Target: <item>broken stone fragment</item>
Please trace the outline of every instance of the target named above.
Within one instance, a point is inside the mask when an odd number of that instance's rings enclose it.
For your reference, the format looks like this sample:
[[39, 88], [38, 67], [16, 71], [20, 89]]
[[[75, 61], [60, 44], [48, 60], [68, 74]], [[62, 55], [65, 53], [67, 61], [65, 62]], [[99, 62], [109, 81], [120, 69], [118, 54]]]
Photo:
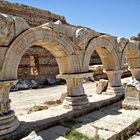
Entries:
[[96, 82], [96, 92], [97, 94], [101, 94], [101, 93], [106, 91], [107, 89], [108, 84], [108, 80], [101, 79], [97, 84]]
[[38, 135], [34, 132], [36, 131], [32, 131], [27, 137], [20, 139], [23, 140], [43, 140], [41, 136], [36, 136]]
[[135, 87], [139, 92], [140, 90], [140, 82], [136, 80], [133, 80], [127, 83], [127, 87]]

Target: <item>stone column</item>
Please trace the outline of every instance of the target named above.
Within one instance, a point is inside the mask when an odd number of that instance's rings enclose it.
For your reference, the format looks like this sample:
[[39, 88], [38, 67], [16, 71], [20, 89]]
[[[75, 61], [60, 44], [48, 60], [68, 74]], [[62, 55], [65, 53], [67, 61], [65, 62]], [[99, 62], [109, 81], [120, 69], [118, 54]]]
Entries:
[[122, 86], [121, 82], [121, 78], [123, 71], [124, 70], [106, 70], [108, 71], [103, 71], [107, 73], [108, 79], [108, 83], [107, 94], [116, 95], [124, 94], [124, 88]]
[[79, 74], [63, 74], [63, 75], [61, 74], [57, 75], [57, 78], [61, 78], [66, 80], [67, 84], [67, 94], [63, 102], [63, 104], [64, 108], [71, 109], [79, 109], [87, 107], [89, 104], [87, 97], [87, 96], [84, 91], [83, 84], [83, 79], [89, 77], [93, 76], [92, 75], [92, 73], [83, 73]]
[[18, 81], [14, 80], [9, 80], [11, 81], [0, 81], [0, 135], [3, 135], [9, 133], [13, 131], [19, 126], [19, 122], [15, 115], [14, 111], [11, 110], [10, 104], [11, 100], [9, 98], [9, 94], [10, 88]]

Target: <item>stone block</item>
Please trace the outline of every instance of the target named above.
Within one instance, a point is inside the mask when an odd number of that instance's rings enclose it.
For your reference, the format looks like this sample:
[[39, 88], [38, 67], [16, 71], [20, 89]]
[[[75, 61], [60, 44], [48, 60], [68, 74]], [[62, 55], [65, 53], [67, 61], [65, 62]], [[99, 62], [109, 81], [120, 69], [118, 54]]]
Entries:
[[38, 135], [34, 132], [36, 131], [31, 132], [27, 137], [20, 139], [23, 140], [43, 140], [41, 136], [36, 136]]
[[80, 127], [75, 129], [77, 130], [77, 131], [90, 138], [94, 138], [95, 137], [97, 133], [97, 129], [91, 125], [89, 124], [84, 125], [84, 124]]
[[48, 129], [38, 132], [38, 136], [39, 134], [43, 139], [44, 140], [51, 140], [55, 139], [54, 140], [59, 139], [62, 140], [60, 139], [64, 140], [65, 139], [60, 138], [60, 135], [64, 135], [66, 133], [70, 131], [70, 129], [66, 127], [60, 126], [62, 125], [58, 125], [53, 127], [52, 127]]
[[97, 94], [101, 94], [101, 93], [106, 91], [107, 89], [108, 84], [108, 80], [101, 79], [97, 84], [96, 82], [96, 92]]
[[28, 29], [29, 29], [29, 27], [25, 20], [23, 18], [19, 17], [14, 17], [10, 15], [2, 14], [0, 14], [0, 24], [1, 22], [0, 26], [1, 24], [0, 33], [0, 45], [8, 46], [12, 40], [16, 37], [22, 32]]

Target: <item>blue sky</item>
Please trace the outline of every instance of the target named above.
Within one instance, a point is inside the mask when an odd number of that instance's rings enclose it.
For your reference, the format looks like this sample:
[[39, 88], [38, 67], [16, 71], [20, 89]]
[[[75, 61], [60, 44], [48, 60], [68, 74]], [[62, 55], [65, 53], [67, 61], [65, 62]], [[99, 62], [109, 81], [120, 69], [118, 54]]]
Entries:
[[140, 32], [140, 0], [8, 0], [11, 2], [16, 2], [21, 3], [32, 6], [51, 11], [52, 12], [60, 15], [64, 15], [67, 21], [68, 22], [75, 25], [80, 25], [85, 26], [100, 32], [104, 32], [112, 35], [119, 36], [123, 36], [127, 38], [131, 37], [132, 36], [137, 35], [138, 32]]

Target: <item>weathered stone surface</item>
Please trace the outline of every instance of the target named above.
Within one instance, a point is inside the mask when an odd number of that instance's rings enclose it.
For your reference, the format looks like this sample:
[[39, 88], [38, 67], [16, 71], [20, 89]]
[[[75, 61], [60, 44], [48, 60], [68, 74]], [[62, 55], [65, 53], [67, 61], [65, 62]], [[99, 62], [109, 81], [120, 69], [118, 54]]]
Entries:
[[36, 8], [21, 4], [16, 3], [12, 3], [5, 1], [0, 1], [0, 12], [2, 13], [9, 14], [20, 17], [24, 18], [28, 24], [32, 27], [38, 26], [47, 22], [51, 20], [53, 21], [60, 20], [63, 22], [65, 22], [65, 17], [61, 16], [55, 14], [50, 12], [50, 11], [43, 10]]
[[69, 140], [61, 136], [55, 140]]
[[75, 128], [76, 130], [89, 137], [89, 138], [92, 137], [99, 136], [100, 139], [104, 139], [106, 140], [110, 139], [113, 140], [125, 138], [128, 135], [136, 131], [136, 129], [133, 124], [135, 122], [136, 122], [138, 118], [139, 120], [140, 114], [138, 110], [127, 110], [121, 109], [121, 102], [120, 102], [107, 107], [106, 107], [94, 112], [92, 112], [86, 115], [79, 118], [73, 120], [73, 122], [75, 122], [72, 126], [71, 124], [71, 128]]
[[[101, 79], [108, 79], [107, 75], [103, 70], [103, 65], [91, 65], [89, 67], [89, 71], [90, 69], [93, 73], [93, 78], [95, 81], [99, 81]], [[124, 67], [125, 70], [122, 74], [122, 78], [131, 76], [131, 73], [129, 69], [128, 71], [128, 64], [125, 64]], [[92, 62], [90, 63], [92, 64]]]
[[57, 78], [61, 78], [66, 80], [67, 84], [67, 91], [66, 95], [67, 95], [64, 100], [63, 103], [64, 108], [73, 109], [79, 109], [87, 107], [89, 105], [88, 102], [87, 95], [85, 95], [83, 85], [82, 86], [83, 82], [83, 77], [91, 77], [92, 75], [92, 73], [82, 73], [80, 74], [66, 74], [60, 75], [62, 74], [57, 75]]
[[[112, 132], [107, 130], [102, 130], [102, 129], [99, 129], [99, 130], [97, 134], [99, 136], [99, 138], [105, 139], [104, 140], [112, 139], [112, 136], [114, 140], [117, 138], [115, 137], [116, 133], [115, 132]], [[113, 136], [114, 136], [114, 137]]]
[[11, 87], [16, 84], [17, 80], [12, 80], [8, 81], [0, 81], [0, 115], [2, 115], [9, 112], [11, 109], [11, 105], [10, 107], [11, 100], [9, 98], [9, 92]]
[[80, 49], [85, 49], [85, 48], [87, 45], [89, 40], [91, 40], [91, 38], [96, 37], [98, 37], [100, 34], [97, 32], [93, 30], [89, 30], [89, 29], [82, 27], [84, 28], [80, 28], [76, 30], [75, 35], [75, 39], [77, 46], [79, 46]]
[[22, 32], [28, 29], [29, 27], [25, 20], [22, 18], [18, 17], [14, 17], [10, 15], [2, 14], [0, 14], [0, 45], [7, 46], [11, 43], [12, 40], [16, 37]]
[[13, 17], [14, 21], [14, 27], [15, 25], [14, 29], [15, 27], [14, 35], [15, 33], [15, 37], [16, 37], [24, 31], [28, 29], [29, 27], [28, 23], [22, 18], [20, 17]]
[[97, 94], [101, 94], [101, 93], [106, 91], [107, 90], [108, 82], [107, 80], [102, 79], [97, 83], [96, 84], [96, 92]]
[[[59, 70], [57, 62], [55, 58], [47, 49], [43, 48], [40, 46], [34, 46], [30, 48], [25, 52], [20, 61], [20, 63], [18, 67], [18, 79], [30, 80], [34, 80], [38, 82], [38, 84], [43, 85], [43, 84], [47, 84], [47, 80], [48, 78], [52, 79], [56, 78], [55, 77], [59, 72]], [[32, 72], [36, 70], [37, 72], [36, 74]]]
[[97, 81], [101, 79], [107, 79], [107, 74], [103, 72], [103, 65], [90, 65], [89, 67], [89, 71], [90, 69], [93, 73], [93, 78], [96, 82]]
[[137, 132], [137, 133], [128, 139], [129, 140], [139, 140], [140, 138], [140, 132]]
[[38, 136], [39, 134], [43, 139], [44, 140], [54, 140], [52, 139], [57, 140], [67, 140], [63, 137], [59, 137], [62, 136], [66, 133], [70, 131], [70, 129], [66, 127], [59, 125], [56, 126], [52, 127], [48, 129], [38, 132]]
[[20, 124], [18, 120], [15, 116], [15, 113], [13, 111], [9, 111], [9, 112], [5, 114], [0, 116], [0, 128], [1, 132], [0, 130], [0, 136], [3, 135], [7, 134], [11, 132], [12, 132], [18, 128]]
[[[76, 128], [77, 131], [90, 138], [94, 138], [97, 134], [98, 130], [96, 128], [89, 124], [81, 124], [81, 126], [79, 125], [73, 127]], [[78, 129], [78, 127], [79, 127], [79, 128]]]
[[14, 29], [15, 31], [14, 26], [14, 21], [12, 17], [12, 16], [7, 15], [3, 14], [0, 14], [0, 45], [3, 45], [8, 46], [10, 42], [11, 42], [14, 37]]
[[[35, 13], [36, 9], [31, 7], [30, 7], [28, 11], [26, 6], [21, 6], [18, 4], [13, 4], [13, 8], [8, 2], [1, 2], [0, 7], [0, 11], [5, 11], [3, 6], [12, 11], [14, 15], [17, 14], [15, 9], [18, 8], [19, 12], [18, 15], [24, 13], [25, 20], [18, 17], [14, 17], [10, 15], [0, 15], [1, 20], [0, 37], [0, 46], [10, 46], [0, 60], [2, 60], [0, 70], [0, 83], [1, 89], [0, 108], [0, 112], [5, 118], [6, 113], [10, 112], [9, 90], [12, 85], [9, 80], [17, 79], [17, 73], [18, 67], [20, 60], [27, 50], [33, 46], [41, 46], [49, 50], [53, 54], [56, 59], [59, 69], [60, 76], [66, 80], [67, 84], [67, 96], [64, 101], [64, 107], [81, 110], [86, 107], [88, 108], [89, 106], [88, 100], [85, 94], [83, 86], [83, 80], [84, 78], [92, 76], [92, 73], [88, 73], [89, 68], [90, 59], [95, 49], [101, 58], [103, 65], [104, 71], [107, 73], [109, 84], [108, 83], [107, 93], [112, 94], [119, 95], [125, 93], [121, 83], [121, 77], [124, 70], [124, 64], [127, 53], [128, 62], [129, 63], [133, 78], [139, 81], [140, 77], [140, 48], [139, 50], [140, 42], [136, 40], [132, 42], [127, 40], [123, 38], [117, 40], [117, 37], [105, 34], [99, 33], [86, 27], [74, 26], [66, 23], [63, 17], [59, 17], [59, 21], [55, 15], [48, 12], [47, 15], [43, 17], [45, 20], [41, 21], [42, 17], [42, 12], [38, 9], [38, 14]], [[30, 72], [35, 75], [39, 74], [40, 69], [37, 69], [37, 65], [35, 65], [36, 58], [34, 57], [35, 62], [30, 63], [26, 63], [34, 68]], [[32, 17], [33, 13], [35, 15], [36, 21], [40, 21], [39, 24], [40, 26], [33, 28], [29, 28], [28, 24], [25, 22], [26, 20], [35, 27]], [[134, 97], [139, 96], [139, 85], [136, 84], [134, 87]], [[108, 126], [110, 127], [110, 121], [106, 121]], [[102, 105], [102, 102], [98, 104], [98, 107]], [[113, 132], [117, 131], [112, 128]], [[6, 84], [5, 80], [9, 81]], [[3, 132], [0, 131], [2, 136]], [[47, 17], [49, 21], [45, 19]], [[9, 123], [8, 126], [12, 126]], [[14, 130], [13, 128], [10, 132]], [[17, 128], [17, 125], [14, 126]], [[42, 60], [40, 60], [43, 64]]]
[[125, 91], [125, 100], [123, 102], [123, 106], [124, 108], [135, 109], [139, 109], [140, 111], [140, 82], [136, 80], [132, 80], [131, 82], [127, 83]]
[[31, 132], [27, 137], [20, 139], [23, 140], [43, 140], [41, 136], [36, 136], [38, 135], [34, 132], [36, 131]]
[[117, 95], [124, 94], [124, 89], [121, 83], [121, 76], [124, 70], [107, 70], [109, 71], [104, 71], [107, 73], [108, 77], [108, 87], [106, 92], [108, 93], [106, 94], [112, 94]]
[[140, 41], [140, 33], [138, 33], [137, 36], [135, 36], [131, 37], [131, 40]]

